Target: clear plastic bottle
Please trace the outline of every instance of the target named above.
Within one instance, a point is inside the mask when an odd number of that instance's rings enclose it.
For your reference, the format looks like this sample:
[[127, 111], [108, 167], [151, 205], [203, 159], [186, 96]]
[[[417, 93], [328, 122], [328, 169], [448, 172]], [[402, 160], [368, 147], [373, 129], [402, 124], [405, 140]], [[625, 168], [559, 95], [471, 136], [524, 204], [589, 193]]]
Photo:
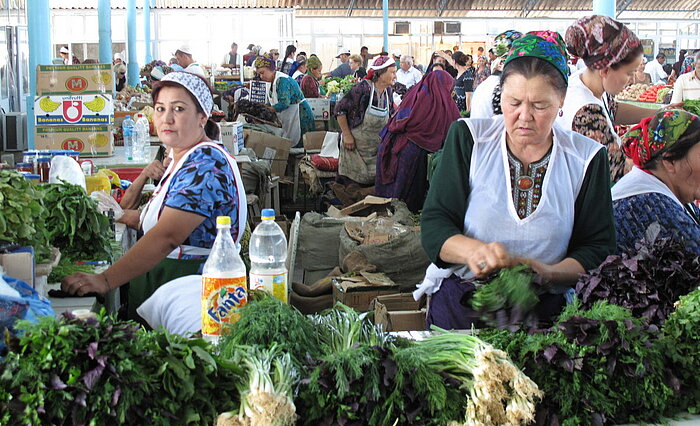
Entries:
[[220, 337], [223, 324], [228, 323], [234, 323], [240, 318], [236, 311], [247, 304], [248, 296], [246, 281], [246, 269], [233, 240], [230, 232], [231, 220], [229, 216], [218, 216], [217, 221], [217, 235], [209, 256], [203, 268], [201, 301], [202, 311], [202, 334], [204, 339], [216, 342]]
[[147, 151], [150, 146], [149, 121], [143, 113], [137, 113], [134, 128], [134, 134], [133, 157], [135, 162], [145, 164], [148, 162], [147, 157]]
[[284, 303], [288, 303], [288, 296], [287, 279], [288, 271], [285, 264], [287, 256], [287, 240], [282, 230], [275, 221], [275, 209], [262, 209], [262, 221], [255, 229], [250, 239], [249, 250], [251, 264], [250, 277], [250, 289], [266, 290]]
[[122, 121], [123, 138], [125, 150], [125, 155], [128, 162], [133, 162], [134, 135], [134, 129], [135, 123], [133, 119], [132, 121], [131, 115], [127, 115], [123, 122]]

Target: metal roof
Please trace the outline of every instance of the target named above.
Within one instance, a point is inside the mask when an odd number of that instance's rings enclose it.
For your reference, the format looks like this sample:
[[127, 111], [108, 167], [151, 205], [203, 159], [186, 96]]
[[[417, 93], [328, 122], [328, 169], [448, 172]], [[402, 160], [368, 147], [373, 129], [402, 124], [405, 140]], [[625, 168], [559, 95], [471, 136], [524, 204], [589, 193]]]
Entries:
[[[391, 18], [434, 18], [439, 19], [454, 18], [575, 18], [592, 11], [592, 0], [389, 0], [389, 12]], [[296, 17], [382, 17], [382, 0], [151, 0], [152, 6], [161, 9], [174, 9], [271, 8], [295, 8]], [[617, 0], [618, 18], [623, 20], [638, 19], [671, 19], [675, 20], [700, 19], [700, 0]], [[49, 0], [50, 7], [57, 9], [96, 9], [96, 0]], [[24, 9], [26, 0], [0, 0], [0, 9]], [[126, 8], [126, 0], [111, 0], [111, 6], [116, 9]], [[136, 5], [140, 7], [141, 0]]]

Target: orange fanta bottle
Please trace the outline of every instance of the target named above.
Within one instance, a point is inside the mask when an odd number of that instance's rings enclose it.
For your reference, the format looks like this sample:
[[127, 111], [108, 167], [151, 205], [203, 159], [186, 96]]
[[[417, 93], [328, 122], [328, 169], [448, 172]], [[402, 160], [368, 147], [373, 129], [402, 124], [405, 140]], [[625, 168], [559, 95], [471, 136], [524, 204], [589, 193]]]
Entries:
[[231, 219], [227, 216], [218, 216], [217, 221], [217, 236], [208, 259], [203, 267], [201, 302], [202, 334], [204, 339], [216, 342], [221, 335], [223, 324], [228, 323], [235, 323], [239, 318], [238, 309], [246, 305], [248, 298], [246, 279], [246, 270], [230, 233]]

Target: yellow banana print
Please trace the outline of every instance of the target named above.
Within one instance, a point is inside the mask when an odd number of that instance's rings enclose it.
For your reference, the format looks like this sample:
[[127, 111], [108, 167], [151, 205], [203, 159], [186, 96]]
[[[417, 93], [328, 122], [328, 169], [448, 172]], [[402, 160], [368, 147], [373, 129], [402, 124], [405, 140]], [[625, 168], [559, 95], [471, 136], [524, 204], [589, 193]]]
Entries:
[[58, 102], [54, 102], [49, 98], [51, 97], [43, 97], [40, 101], [39, 105], [41, 109], [45, 112], [52, 112], [56, 110], [56, 109], [62, 104]]
[[85, 107], [94, 112], [98, 112], [102, 110], [105, 106], [105, 101], [103, 97], [98, 95], [99, 96], [95, 96], [94, 100], [89, 102], [84, 103]]

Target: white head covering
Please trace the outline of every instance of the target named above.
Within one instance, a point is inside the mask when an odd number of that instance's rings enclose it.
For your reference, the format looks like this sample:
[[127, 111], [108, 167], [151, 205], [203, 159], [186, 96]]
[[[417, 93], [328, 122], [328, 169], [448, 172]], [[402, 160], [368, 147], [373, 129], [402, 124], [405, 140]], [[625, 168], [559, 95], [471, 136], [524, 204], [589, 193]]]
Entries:
[[67, 54], [69, 54], [70, 53], [68, 48], [66, 47], [61, 47], [60, 49], [60, 53]]
[[171, 81], [181, 85], [191, 93], [197, 100], [207, 117], [211, 117], [211, 112], [213, 108], [213, 99], [210, 90], [201, 78], [193, 74], [185, 72], [173, 72], [164, 76], [161, 81]]

